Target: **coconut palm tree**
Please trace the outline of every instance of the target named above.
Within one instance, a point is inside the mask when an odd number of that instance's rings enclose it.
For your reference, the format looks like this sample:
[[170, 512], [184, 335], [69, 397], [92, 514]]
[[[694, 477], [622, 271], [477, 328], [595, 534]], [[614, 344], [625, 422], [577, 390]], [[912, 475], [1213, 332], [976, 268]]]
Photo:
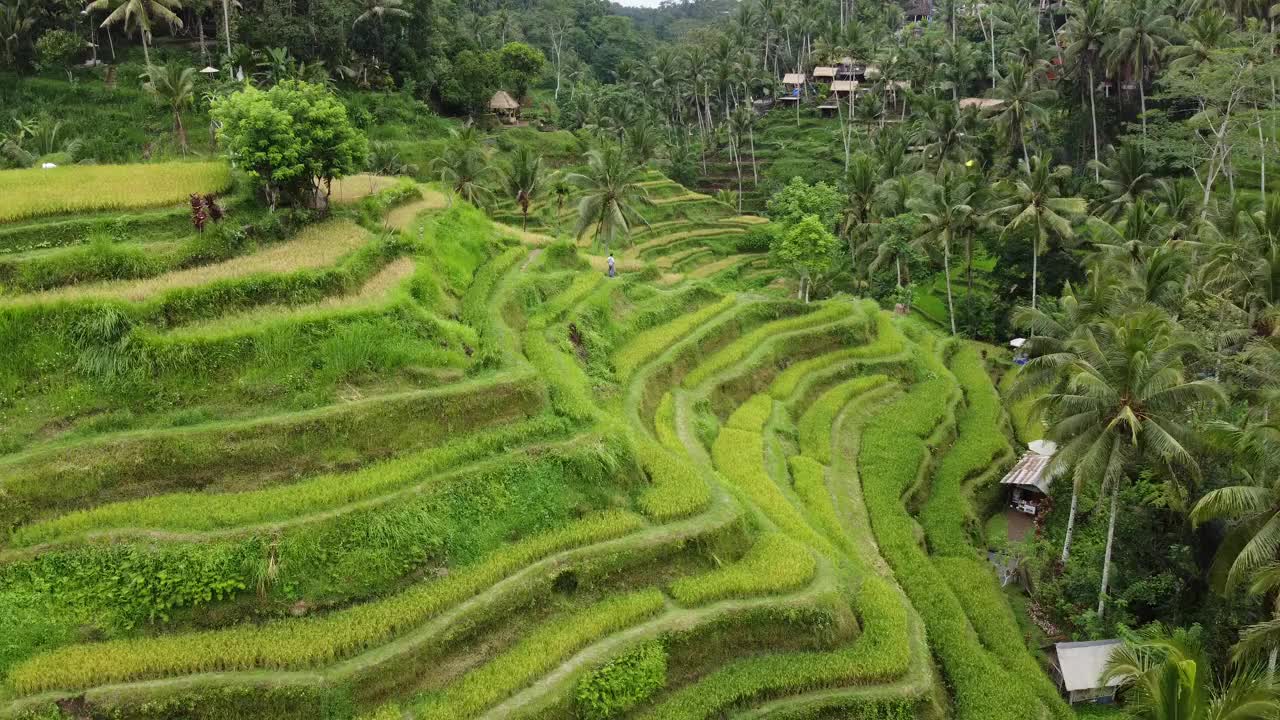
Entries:
[[972, 232], [975, 219], [973, 209], [969, 202], [973, 194], [973, 187], [965, 178], [957, 173], [948, 171], [943, 173], [936, 183], [932, 184], [924, 194], [910, 198], [907, 202], [908, 208], [921, 215], [923, 222], [917, 242], [922, 244], [939, 245], [942, 250], [951, 333], [956, 335], [956, 328], [950, 268], [951, 248], [957, 236]]
[[172, 114], [174, 125], [174, 131], [181, 149], [184, 154], [188, 151], [188, 137], [182, 118], [182, 111], [191, 106], [195, 96], [195, 68], [167, 65], [150, 67], [145, 74], [147, 80], [144, 86], [146, 90], [167, 106]]
[[1114, 219], [1124, 212], [1126, 207], [1141, 196], [1155, 188], [1156, 182], [1151, 161], [1143, 146], [1133, 143], [1125, 143], [1118, 151], [1108, 145], [1108, 159], [1105, 163], [1098, 161], [1091, 162], [1105, 193], [1096, 211], [1103, 217]]
[[1074, 236], [1071, 219], [1085, 213], [1085, 201], [1081, 198], [1063, 196], [1061, 183], [1070, 176], [1070, 168], [1063, 166], [1053, 168], [1043, 157], [1037, 157], [1029, 165], [1023, 167], [1021, 175], [1007, 186], [1007, 204], [993, 209], [993, 215], [1008, 217], [1003, 233], [1007, 233], [1029, 225], [1032, 230], [1032, 307], [1036, 308], [1038, 288], [1038, 255], [1050, 239], [1067, 240]]
[[[1192, 434], [1179, 419], [1188, 407], [1199, 402], [1221, 402], [1226, 399], [1216, 384], [1204, 380], [1186, 381], [1181, 358], [1196, 346], [1180, 334], [1167, 314], [1153, 308], [1107, 317], [1082, 329], [1066, 340], [1061, 351], [1033, 358], [1027, 365], [1033, 373], [1058, 374], [1061, 385], [1035, 401], [1035, 411], [1054, 419], [1047, 436], [1060, 445], [1050, 464], [1050, 472], [1070, 474], [1074, 489], [1093, 483], [1110, 495], [1108, 530], [1097, 613], [1101, 619], [1105, 611], [1120, 487], [1144, 463], [1198, 473], [1197, 462], [1187, 448]], [[1068, 527], [1074, 527], [1074, 495]]]
[[172, 28], [180, 28], [184, 25], [177, 13], [182, 9], [182, 0], [94, 0], [85, 8], [85, 12], [110, 11], [100, 26], [104, 28], [119, 24], [123, 25], [126, 31], [136, 30], [140, 33], [146, 66], [151, 67], [149, 48], [153, 26], [156, 21], [163, 21]]
[[541, 191], [545, 179], [542, 166], [542, 157], [534, 152], [529, 145], [519, 145], [513, 154], [509, 166], [505, 172], [506, 187], [521, 211], [523, 229], [527, 230], [527, 220], [530, 207], [535, 198]]
[[1040, 70], [1018, 61], [1011, 61], [995, 88], [995, 96], [1003, 101], [1001, 105], [990, 110], [990, 116], [1004, 127], [1011, 147], [1021, 147], [1025, 163], [1031, 164], [1025, 138], [1028, 123], [1044, 124], [1048, 121], [1048, 104], [1057, 98], [1056, 90], [1040, 87]]
[[1280, 700], [1280, 687], [1270, 675], [1257, 667], [1245, 667], [1221, 678], [1214, 672], [1208, 651], [1203, 642], [1201, 628], [1166, 630], [1158, 623], [1130, 636], [1108, 659], [1102, 678], [1103, 682], [1120, 680], [1129, 716], [1139, 720], [1269, 720], [1276, 717], [1276, 708]]
[[353, 28], [367, 21], [376, 19], [381, 23], [388, 17], [407, 18], [411, 16], [410, 12], [404, 9], [404, 0], [364, 0], [362, 4], [362, 11], [353, 22]]
[[[1094, 161], [1099, 162], [1099, 143], [1095, 94], [1097, 84], [1096, 75], [1100, 68], [1102, 53], [1107, 38], [1111, 31], [1110, 18], [1106, 12], [1106, 0], [1071, 0], [1067, 3], [1068, 19], [1062, 30], [1068, 44], [1064, 52], [1069, 69], [1087, 82]], [[1099, 179], [1098, 171], [1095, 167], [1095, 182]]]
[[35, 24], [36, 19], [33, 12], [28, 11], [23, 0], [13, 0], [13, 2], [0, 5], [0, 51], [4, 52], [0, 56], [4, 61], [6, 65], [13, 65], [16, 60], [18, 48], [25, 43], [30, 43], [30, 34]]
[[[880, 181], [878, 168], [874, 159], [860, 152], [851, 159], [845, 182], [846, 194], [844, 206], [842, 210], [841, 234], [847, 239], [855, 277], [859, 271], [859, 250], [866, 240], [867, 228], [875, 218], [875, 210]], [[899, 278], [901, 273], [899, 266]]]
[[1246, 580], [1253, 579], [1251, 590], [1259, 594], [1272, 594], [1272, 619], [1250, 629], [1237, 649], [1239, 654], [1246, 655], [1264, 647], [1269, 654], [1270, 670], [1275, 671], [1277, 651], [1280, 646], [1280, 424], [1265, 418], [1247, 418], [1240, 425], [1221, 420], [1210, 425], [1208, 436], [1213, 444], [1231, 460], [1242, 483], [1212, 490], [1198, 501], [1190, 515], [1192, 522], [1198, 525], [1211, 520], [1228, 520], [1231, 524], [1215, 559], [1213, 576], [1223, 592], [1231, 592]]
[[492, 204], [495, 195], [489, 186], [499, 167], [490, 162], [490, 154], [481, 141], [477, 130], [471, 126], [466, 126], [460, 130], [451, 130], [451, 141], [441, 156], [433, 161], [431, 168], [453, 192], [467, 201], [481, 207], [486, 207]]
[[923, 145], [925, 158], [936, 158], [935, 175], [941, 173], [946, 162], [960, 160], [971, 150], [973, 133], [967, 122], [968, 115], [960, 111], [956, 104], [947, 102], [937, 102], [921, 120], [916, 130], [916, 143]]
[[1205, 9], [1182, 25], [1182, 42], [1168, 46], [1164, 52], [1170, 68], [1195, 68], [1210, 58], [1212, 51], [1220, 47], [1228, 40], [1231, 33], [1231, 21], [1222, 13]]
[[638, 212], [638, 205], [649, 202], [647, 192], [641, 184], [643, 166], [632, 163], [621, 148], [613, 143], [605, 145], [588, 153], [587, 171], [568, 175], [568, 181], [583, 191], [578, 210], [579, 217], [574, 236], [580, 238], [593, 228], [595, 241], [607, 247], [612, 246], [615, 240], [624, 241], [629, 237], [631, 226], [636, 223], [648, 224]]
[[1174, 22], [1166, 12], [1162, 0], [1123, 0], [1117, 4], [1119, 9], [1114, 20], [1115, 31], [1103, 51], [1108, 65], [1118, 76], [1127, 69], [1139, 89], [1142, 133], [1146, 136], [1146, 116], [1145, 86], [1147, 78], [1155, 68], [1174, 34]]

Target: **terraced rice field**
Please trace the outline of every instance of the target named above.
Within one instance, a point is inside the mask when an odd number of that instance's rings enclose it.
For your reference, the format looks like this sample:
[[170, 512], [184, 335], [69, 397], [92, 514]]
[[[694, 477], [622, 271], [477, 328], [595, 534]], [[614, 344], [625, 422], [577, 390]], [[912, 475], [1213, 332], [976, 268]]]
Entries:
[[[5, 368], [24, 368], [29, 347], [61, 347], [57, 362], [0, 377], [16, 396], [0, 467], [0, 717], [40, 717], [58, 703], [113, 717], [374, 718], [813, 718], [1013, 720], [1072, 718], [1026, 647], [975, 541], [972, 495], [1011, 460], [1008, 420], [977, 350], [862, 300], [839, 298], [807, 305], [746, 280], [762, 259], [734, 245], [754, 221], [678, 200], [620, 255], [622, 274], [611, 279], [575, 244], [501, 227], [467, 205], [410, 204], [385, 222], [404, 231], [389, 240], [340, 217], [283, 243], [142, 291], [67, 289], [55, 303], [29, 298], [1, 309]], [[336, 264], [348, 269], [344, 282], [305, 289], [291, 284]], [[178, 287], [199, 297], [199, 312], [170, 300]]]

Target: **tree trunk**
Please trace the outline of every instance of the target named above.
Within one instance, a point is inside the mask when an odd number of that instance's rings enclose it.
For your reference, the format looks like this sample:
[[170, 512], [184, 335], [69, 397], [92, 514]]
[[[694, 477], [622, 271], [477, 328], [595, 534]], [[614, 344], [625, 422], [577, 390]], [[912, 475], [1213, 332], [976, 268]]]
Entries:
[[1260, 189], [1261, 197], [1266, 198], [1266, 163], [1265, 142], [1263, 136], [1262, 120], [1260, 115], [1258, 122], [1259, 149], [1260, 165]]
[[1032, 286], [1032, 305], [1033, 311], [1037, 307], [1038, 261], [1038, 249], [1041, 231], [1041, 220], [1037, 213], [1036, 233], [1033, 237], [1033, 263]]
[[1093, 149], [1095, 164], [1095, 182], [1100, 182], [1100, 170], [1098, 166], [1099, 158], [1099, 144], [1097, 124], [1095, 98], [1094, 96], [1096, 83], [1094, 79], [1094, 72], [1092, 67], [1089, 68], [1089, 93], [1091, 116], [1092, 121]]
[[1120, 482], [1116, 480], [1112, 489], [1112, 494], [1107, 539], [1097, 613], [1100, 620], [1104, 615], [1114, 539], [1115, 524], [1118, 508], [1118, 494]]
[[188, 140], [186, 130], [182, 121], [181, 113], [175, 109], [174, 116], [175, 130], [181, 150], [186, 156], [188, 148]]
[[229, 22], [229, 5], [231, 0], [222, 0], [224, 25], [223, 27], [225, 39], [226, 52], [229, 57], [232, 53], [231, 42], [231, 34]]
[[200, 49], [202, 62], [208, 65], [208, 54], [206, 41], [203, 24], [203, 15], [197, 11], [196, 16], [198, 31]]
[[143, 31], [142, 36], [142, 43], [144, 51], [144, 59], [147, 70], [150, 71], [152, 66], [149, 54], [149, 45], [147, 33]]
[[1138, 80], [1138, 85], [1140, 97], [1141, 119], [1141, 126], [1144, 139], [1146, 138], [1147, 130], [1145, 95], [1145, 90], [1143, 80], [1140, 72]]
[[1073, 483], [1071, 502], [1069, 508], [1068, 523], [1061, 558], [1063, 565], [1067, 564], [1073, 538], [1074, 528], [1078, 503], [1078, 487]]
[[749, 128], [749, 136], [752, 160], [753, 188], [758, 187], [758, 174], [757, 161], [754, 143], [754, 132], [753, 128]]
[[951, 331], [952, 336], [956, 335], [956, 328], [953, 303], [951, 281], [949, 259], [950, 255], [951, 233], [949, 229], [944, 236], [944, 272], [946, 280], [948, 309]]

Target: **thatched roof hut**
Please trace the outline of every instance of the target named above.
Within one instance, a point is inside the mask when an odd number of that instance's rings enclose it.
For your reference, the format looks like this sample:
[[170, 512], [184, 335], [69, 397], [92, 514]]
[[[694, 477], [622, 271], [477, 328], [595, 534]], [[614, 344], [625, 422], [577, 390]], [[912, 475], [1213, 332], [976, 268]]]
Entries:
[[786, 73], [783, 78], [782, 83], [786, 86], [800, 86], [804, 84], [806, 80], [806, 77], [804, 73]]
[[814, 68], [812, 75], [815, 81], [824, 81], [829, 82], [835, 79], [836, 75], [836, 68], [833, 66], [819, 66]]
[[519, 103], [509, 94], [503, 90], [499, 90], [494, 94], [489, 102], [489, 109], [493, 112], [501, 117], [515, 117], [518, 113], [520, 109]]
[[859, 86], [859, 82], [852, 80], [836, 80], [831, 83], [830, 87], [831, 95], [836, 96], [848, 95], [857, 91]]

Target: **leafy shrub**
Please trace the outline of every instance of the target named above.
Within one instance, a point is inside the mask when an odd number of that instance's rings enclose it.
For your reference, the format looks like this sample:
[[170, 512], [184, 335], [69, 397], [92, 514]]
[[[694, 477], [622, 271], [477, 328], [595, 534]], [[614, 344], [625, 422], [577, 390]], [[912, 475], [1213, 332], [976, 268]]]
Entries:
[[589, 673], [578, 682], [575, 697], [578, 718], [585, 720], [606, 720], [624, 713], [650, 697], [665, 686], [667, 678], [667, 652], [660, 641], [650, 641], [621, 655]]

